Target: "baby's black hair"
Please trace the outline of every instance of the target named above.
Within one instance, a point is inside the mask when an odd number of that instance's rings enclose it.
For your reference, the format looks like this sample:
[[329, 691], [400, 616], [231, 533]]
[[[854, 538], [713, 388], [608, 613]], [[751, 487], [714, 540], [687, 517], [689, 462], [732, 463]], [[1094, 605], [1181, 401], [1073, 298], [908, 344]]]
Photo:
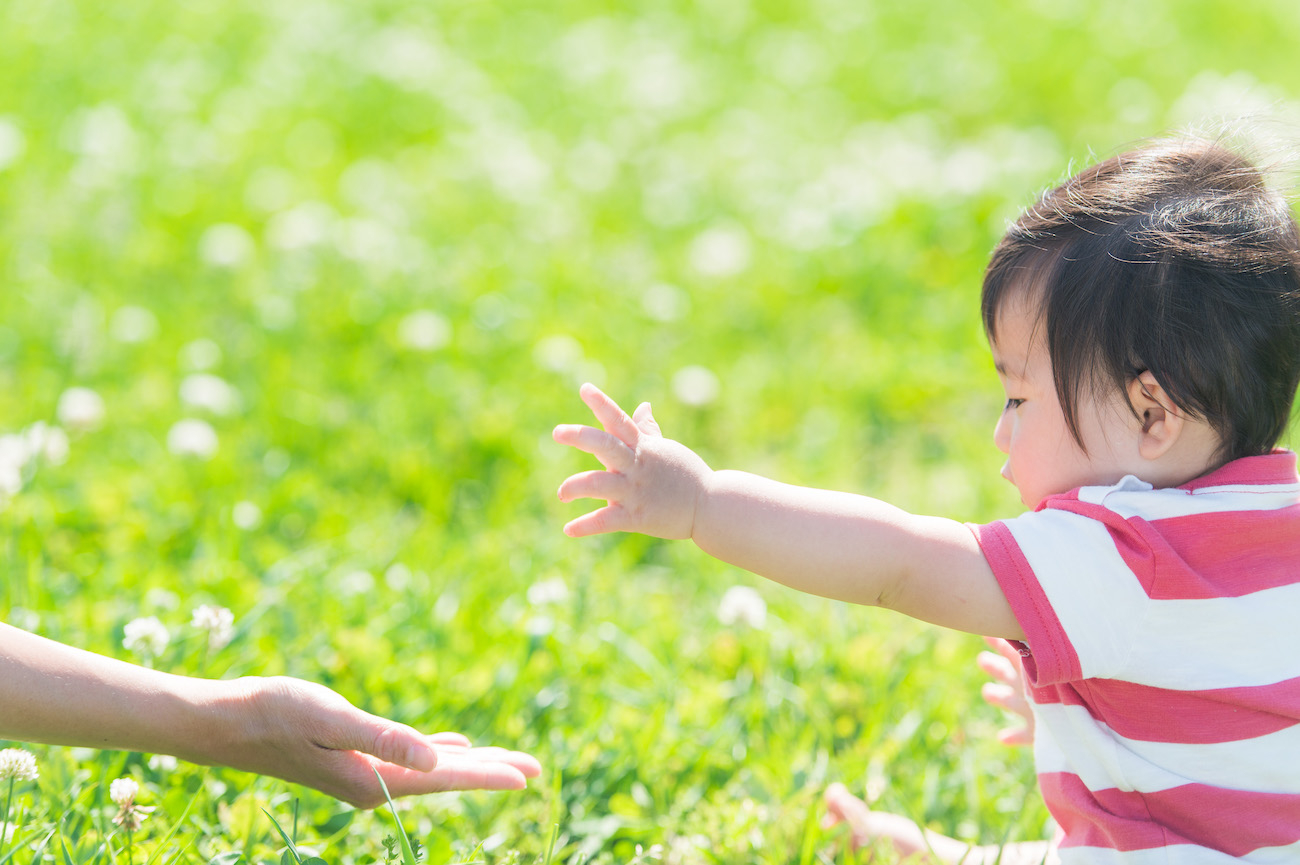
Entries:
[[1206, 422], [1220, 435], [1222, 461], [1268, 453], [1285, 433], [1300, 376], [1300, 233], [1286, 198], [1268, 186], [1261, 171], [1222, 142], [1183, 138], [1155, 142], [1089, 167], [1040, 197], [1010, 228], [995, 249], [983, 280], [982, 317], [987, 336], [995, 342], [998, 315], [1008, 298], [1025, 296], [1037, 309], [1066, 423], [1081, 448], [1078, 408], [1081, 394], [1103, 397], [1114, 388], [1124, 391], [1135, 376], [1148, 369], [1183, 411]]

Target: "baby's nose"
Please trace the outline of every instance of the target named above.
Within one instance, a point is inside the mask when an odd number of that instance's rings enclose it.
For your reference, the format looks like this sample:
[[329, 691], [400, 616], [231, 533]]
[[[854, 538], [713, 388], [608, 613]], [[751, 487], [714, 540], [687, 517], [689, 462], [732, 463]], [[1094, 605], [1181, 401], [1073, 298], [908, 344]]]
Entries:
[[994, 433], [994, 443], [998, 450], [1005, 454], [1009, 454], [1010, 436], [1010, 427], [1005, 411], [999, 418], [995, 426]]

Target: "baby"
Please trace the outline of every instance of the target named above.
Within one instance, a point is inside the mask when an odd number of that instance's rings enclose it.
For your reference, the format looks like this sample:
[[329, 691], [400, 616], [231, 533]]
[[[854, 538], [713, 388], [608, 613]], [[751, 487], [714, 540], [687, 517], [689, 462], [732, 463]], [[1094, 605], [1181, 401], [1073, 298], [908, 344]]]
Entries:
[[849, 820], [859, 840], [877, 836], [934, 861], [1043, 861], [1102, 863], [1300, 861], [1300, 547], [1300, 482], [1294, 453], [1280, 449], [1300, 375], [1300, 233], [1287, 203], [1250, 162], [1216, 141], [1181, 139], [1156, 142], [1089, 167], [1045, 194], [1012, 225], [994, 252], [984, 279], [981, 314], [1007, 400], [993, 438], [1007, 459], [1001, 474], [1016, 487], [1029, 513], [983, 526], [910, 513], [866, 496], [796, 487], [737, 471], [714, 471], [689, 448], [663, 436], [646, 402], [629, 415], [594, 385], [583, 385], [581, 395], [603, 427], [558, 425], [555, 440], [594, 455], [606, 469], [572, 475], [558, 489], [562, 501], [593, 497], [608, 504], [565, 525], [571, 537], [623, 530], [692, 541], [711, 555], [802, 591], [891, 609], [943, 626], [1012, 641], [1023, 662], [1040, 787], [1061, 832], [1054, 843], [970, 849], [893, 815], [874, 814], [840, 786], [827, 792], [832, 817]]

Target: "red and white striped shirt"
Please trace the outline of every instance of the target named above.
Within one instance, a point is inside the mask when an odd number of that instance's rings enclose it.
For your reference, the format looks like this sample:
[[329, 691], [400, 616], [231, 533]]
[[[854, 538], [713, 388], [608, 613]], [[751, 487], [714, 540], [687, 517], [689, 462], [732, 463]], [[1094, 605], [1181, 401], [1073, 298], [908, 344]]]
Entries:
[[1151, 863], [1300, 862], [1300, 484], [1294, 452], [1240, 459], [1179, 488], [1157, 489], [1130, 476], [1111, 487], [1086, 487], [1045, 500], [1033, 514], [972, 528], [1026, 635], [1024, 664], [1035, 718], [1035, 760], [1044, 799], [1063, 831], [1060, 861], [1136, 865]]

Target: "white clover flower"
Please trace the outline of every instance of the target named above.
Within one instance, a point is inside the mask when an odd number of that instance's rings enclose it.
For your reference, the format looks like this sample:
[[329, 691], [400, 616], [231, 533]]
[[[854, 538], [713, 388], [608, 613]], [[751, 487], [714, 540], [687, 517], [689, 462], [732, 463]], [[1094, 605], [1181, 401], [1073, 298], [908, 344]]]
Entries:
[[218, 449], [218, 440], [216, 432], [210, 424], [200, 419], [189, 418], [178, 421], [168, 432], [167, 441], [168, 449], [177, 456], [192, 456], [204, 459], [210, 459]]
[[374, 575], [365, 569], [357, 569], [345, 573], [337, 578], [337, 590], [343, 597], [354, 597], [368, 594], [374, 589], [375, 583]]
[[76, 430], [87, 430], [96, 427], [102, 422], [105, 412], [105, 404], [99, 394], [89, 388], [81, 387], [70, 387], [60, 395], [56, 409], [56, 418], [66, 427]]
[[22, 749], [9, 748], [0, 750], [0, 779], [10, 779], [18, 781], [33, 781], [38, 778], [39, 773], [34, 755]]
[[316, 201], [306, 201], [275, 215], [269, 222], [266, 232], [267, 241], [270, 245], [279, 249], [290, 251], [309, 248], [327, 242], [334, 230], [337, 218], [333, 209], [326, 204]]
[[139, 785], [134, 779], [127, 777], [122, 777], [111, 782], [109, 795], [112, 802], [122, 808], [126, 808], [133, 804], [136, 796], [139, 791]]
[[725, 277], [737, 275], [748, 268], [752, 256], [750, 235], [739, 226], [723, 225], [707, 229], [693, 240], [689, 252], [690, 264], [695, 271], [705, 276]]
[[719, 606], [718, 617], [721, 623], [728, 626], [741, 623], [757, 630], [765, 629], [767, 610], [766, 603], [756, 590], [748, 586], [733, 586], [725, 592]]
[[204, 604], [195, 609], [192, 614], [191, 626], [207, 633], [209, 649], [213, 651], [219, 650], [229, 644], [234, 634], [233, 624], [234, 620], [233, 612], [227, 608]]
[[8, 117], [0, 117], [0, 171], [19, 159], [26, 150], [26, 139], [20, 128]]
[[183, 346], [179, 354], [179, 361], [184, 368], [193, 371], [202, 371], [215, 367], [222, 359], [222, 348], [214, 341], [207, 338], [198, 338]]
[[429, 41], [426, 35], [414, 29], [400, 26], [390, 26], [380, 30], [368, 38], [366, 49], [358, 55], [366, 58], [371, 70], [380, 76], [390, 80], [409, 90], [421, 90], [446, 75], [447, 61], [444, 57], [444, 50], [437, 44]]
[[31, 632], [40, 631], [40, 615], [35, 611], [22, 607], [12, 607], [6, 619], [6, 623], [14, 627]]
[[526, 633], [533, 638], [544, 638], [550, 635], [555, 629], [555, 622], [550, 616], [544, 615], [537, 615], [529, 618], [525, 625]]
[[252, 531], [261, 525], [263, 517], [262, 509], [255, 503], [247, 500], [236, 503], [232, 509], [232, 520], [236, 527], [245, 531]]
[[167, 774], [176, 771], [179, 766], [179, 762], [177, 758], [169, 755], [157, 754], [149, 757], [147, 764], [150, 769], [161, 774]]
[[199, 256], [206, 263], [214, 267], [233, 268], [242, 264], [250, 258], [255, 248], [255, 243], [248, 231], [239, 225], [228, 223], [218, 223], [205, 230], [199, 241]]
[[21, 490], [23, 483], [21, 472], [21, 467], [5, 462], [0, 461], [0, 494], [11, 496], [15, 495]]
[[442, 348], [450, 342], [452, 331], [450, 323], [442, 316], [430, 310], [417, 310], [405, 316], [399, 324], [398, 335], [400, 342], [405, 346], [413, 350], [429, 352]]
[[689, 310], [690, 302], [687, 293], [676, 286], [664, 283], [657, 283], [648, 287], [642, 296], [642, 307], [648, 315], [658, 321], [667, 323], [681, 319]]
[[15, 495], [21, 490], [24, 482], [23, 471], [29, 460], [26, 438], [19, 434], [0, 435], [0, 493], [7, 495]]
[[151, 616], [134, 619], [124, 626], [123, 648], [148, 659], [156, 658], [165, 651], [170, 641], [170, 633], [157, 617]]
[[111, 782], [109, 791], [110, 799], [120, 808], [112, 822], [129, 832], [139, 831], [143, 821], [154, 809], [136, 804], [135, 799], [140, 789], [138, 783], [133, 778], [125, 777]]
[[720, 391], [720, 382], [716, 374], [703, 366], [687, 366], [675, 373], [671, 382], [671, 387], [675, 396], [684, 404], [697, 407], [707, 405], [715, 401]]
[[115, 312], [110, 322], [110, 332], [114, 338], [120, 342], [131, 344], [142, 343], [156, 335], [159, 326], [156, 315], [150, 310], [144, 307], [128, 305], [120, 308]]
[[395, 591], [405, 591], [412, 583], [414, 575], [408, 566], [400, 562], [395, 562], [384, 572], [384, 580], [387, 587]]
[[172, 590], [159, 586], [155, 586], [146, 591], [143, 604], [144, 609], [172, 611], [179, 609], [180, 603], [180, 597]]
[[567, 600], [569, 596], [569, 589], [564, 580], [558, 577], [533, 583], [527, 590], [527, 600], [531, 605], [536, 606], [561, 603]]
[[67, 435], [61, 428], [38, 421], [27, 428], [23, 433], [28, 459], [42, 458], [51, 465], [60, 465], [66, 460], [69, 450], [69, 443]]
[[702, 835], [687, 836], [681, 835], [676, 835], [671, 837], [665, 861], [672, 865], [682, 865], [699, 861], [703, 861], [702, 852], [711, 850], [713, 846], [712, 838]]
[[208, 373], [194, 373], [185, 377], [180, 384], [179, 393], [181, 401], [190, 407], [208, 411], [216, 415], [229, 415], [238, 409], [240, 402], [239, 391], [219, 376]]
[[584, 361], [584, 352], [580, 343], [574, 337], [564, 334], [557, 334], [541, 338], [534, 347], [533, 354], [534, 361], [541, 367], [552, 372], [563, 372], [575, 369]]

